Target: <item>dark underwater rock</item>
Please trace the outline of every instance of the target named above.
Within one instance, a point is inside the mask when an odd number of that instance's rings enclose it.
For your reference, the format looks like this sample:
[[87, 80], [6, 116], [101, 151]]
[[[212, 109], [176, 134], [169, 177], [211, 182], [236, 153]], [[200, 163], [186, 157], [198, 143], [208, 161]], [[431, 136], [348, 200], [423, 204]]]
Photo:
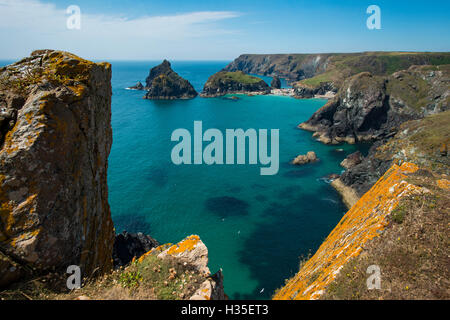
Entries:
[[115, 268], [126, 265], [130, 263], [134, 257], [138, 258], [149, 251], [153, 248], [159, 246], [159, 242], [149, 236], [142, 233], [129, 233], [125, 231], [124, 232], [115, 236], [113, 251], [113, 259]]

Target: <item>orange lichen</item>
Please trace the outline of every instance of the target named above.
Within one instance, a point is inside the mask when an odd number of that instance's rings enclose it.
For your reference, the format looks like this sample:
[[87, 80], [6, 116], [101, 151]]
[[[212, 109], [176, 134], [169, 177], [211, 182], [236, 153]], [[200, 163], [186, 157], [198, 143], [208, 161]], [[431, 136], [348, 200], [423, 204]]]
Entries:
[[305, 299], [317, 299], [323, 294], [327, 287], [336, 277], [345, 264], [352, 258], [359, 255], [364, 244], [373, 238], [378, 236], [388, 224], [387, 217], [396, 207], [401, 199], [415, 191], [421, 190], [420, 188], [405, 182], [406, 174], [416, 172], [419, 168], [414, 164], [405, 162], [402, 166], [393, 165], [378, 181], [344, 216], [317, 251], [313, 257], [307, 261], [298, 273], [274, 296], [274, 300]]
[[437, 180], [436, 182], [439, 188], [448, 190], [449, 188], [450, 190], [450, 181], [446, 179], [439, 179], [441, 180]]
[[199, 236], [195, 235], [191, 235], [183, 241], [177, 244], [176, 244], [169, 248], [167, 253], [170, 255], [175, 255], [175, 254], [193, 250], [200, 240]]

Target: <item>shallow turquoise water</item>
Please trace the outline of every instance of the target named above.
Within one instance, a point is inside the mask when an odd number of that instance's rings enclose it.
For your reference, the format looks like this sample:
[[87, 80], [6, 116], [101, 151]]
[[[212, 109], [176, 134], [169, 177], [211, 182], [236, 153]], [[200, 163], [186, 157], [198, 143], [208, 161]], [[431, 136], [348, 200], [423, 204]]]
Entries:
[[[151, 101], [142, 99], [143, 92], [123, 89], [144, 80], [149, 70], [156, 62], [113, 62], [113, 99], [112, 107], [113, 145], [109, 161], [109, 193], [111, 209], [117, 232], [124, 230], [147, 232], [162, 243], [177, 242], [191, 234], [198, 234], [208, 247], [211, 271], [223, 268], [226, 293], [232, 298], [269, 298], [275, 289], [298, 270], [300, 256], [316, 249], [340, 219], [345, 211], [337, 193], [321, 178], [330, 173], [341, 172], [340, 161], [355, 150], [355, 146], [343, 145], [344, 152], [336, 152], [336, 146], [326, 146], [315, 141], [309, 133], [295, 128], [299, 123], [308, 119], [326, 101], [322, 100], [298, 100], [286, 97], [265, 96], [243, 97], [236, 101], [219, 98], [200, 98], [184, 101]], [[274, 176], [259, 176], [259, 165], [173, 165], [170, 158], [171, 150], [176, 143], [170, 141], [171, 132], [178, 128], [186, 128], [192, 131], [194, 120], [203, 120], [203, 128], [231, 129], [236, 128], [255, 128], [280, 129], [280, 172]], [[199, 92], [208, 77], [225, 66], [227, 62], [173, 62], [174, 71], [188, 79]], [[310, 165], [295, 167], [288, 164], [296, 155], [305, 153], [313, 149], [322, 161]]]

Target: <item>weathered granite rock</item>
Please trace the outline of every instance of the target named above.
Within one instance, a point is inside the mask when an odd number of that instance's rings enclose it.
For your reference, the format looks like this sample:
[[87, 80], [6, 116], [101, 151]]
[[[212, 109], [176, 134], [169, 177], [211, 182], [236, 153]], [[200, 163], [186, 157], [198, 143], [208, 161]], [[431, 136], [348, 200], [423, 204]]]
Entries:
[[156, 255], [159, 259], [175, 261], [184, 265], [193, 267], [195, 271], [204, 276], [205, 280], [191, 297], [187, 297], [188, 300], [222, 300], [226, 299], [223, 284], [223, 275], [220, 269], [216, 274], [211, 274], [210, 270], [208, 267], [208, 250], [206, 246], [197, 235], [191, 235], [178, 243], [173, 245], [169, 244], [163, 245], [153, 249], [141, 256], [137, 261], [138, 263], [143, 261], [149, 255]]
[[292, 162], [292, 164], [297, 165], [301, 165], [318, 161], [319, 160], [315, 152], [314, 151], [310, 151], [305, 155], [300, 155], [295, 158]]
[[108, 201], [107, 172], [107, 162], [112, 142], [111, 117], [111, 66], [107, 63], [93, 63], [66, 52], [47, 50], [34, 51], [31, 56], [0, 70], [0, 105], [6, 109], [1, 116], [2, 139], [0, 147], [0, 252], [10, 263], [0, 265], [0, 284], [4, 285], [17, 279], [10, 276], [10, 264], [40, 271], [51, 269], [65, 270], [69, 265], [79, 265], [85, 275], [91, 275], [94, 271], [105, 272], [112, 268], [112, 250], [114, 234]]
[[229, 72], [221, 71], [211, 76], [206, 83], [201, 94], [202, 97], [213, 97], [222, 96], [227, 94], [246, 93], [259, 93], [266, 94], [270, 93], [270, 88], [265, 81], [259, 78], [245, 74], [241, 71], [233, 72]]
[[195, 98], [198, 94], [189, 82], [181, 77], [175, 72], [172, 70], [170, 62], [165, 59], [161, 64], [151, 69], [149, 75], [146, 79], [146, 83], [145, 90], [147, 90], [145, 97], [147, 99], [163, 100], [184, 99], [190, 99]]
[[274, 76], [271, 82], [271, 88], [276, 89], [280, 89], [281, 87], [281, 81], [279, 77], [275, 76], [275, 78]]
[[154, 239], [149, 236], [142, 233], [136, 233], [136, 234], [125, 232], [116, 235], [114, 243], [113, 252], [114, 267], [124, 266], [131, 262], [133, 258], [138, 258], [153, 248], [159, 246], [159, 243]]
[[360, 151], [357, 151], [347, 156], [340, 164], [343, 167], [347, 169], [349, 169], [361, 163], [363, 158], [363, 156]]

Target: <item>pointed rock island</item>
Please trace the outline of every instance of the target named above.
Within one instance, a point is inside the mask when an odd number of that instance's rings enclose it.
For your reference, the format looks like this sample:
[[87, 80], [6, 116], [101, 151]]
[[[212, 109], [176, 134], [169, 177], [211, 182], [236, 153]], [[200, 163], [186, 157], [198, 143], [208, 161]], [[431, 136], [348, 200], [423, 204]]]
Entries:
[[270, 88], [265, 81], [257, 77], [251, 76], [239, 71], [233, 72], [221, 71], [211, 76], [206, 83], [201, 96], [204, 97], [216, 97], [228, 94], [244, 93], [261, 94], [266, 94], [270, 93]]
[[148, 91], [144, 97], [145, 99], [160, 100], [189, 99], [195, 98], [198, 94], [189, 81], [184, 79], [172, 70], [170, 62], [165, 59], [161, 64], [151, 69], [149, 75], [146, 79], [146, 85], [143, 89]]

